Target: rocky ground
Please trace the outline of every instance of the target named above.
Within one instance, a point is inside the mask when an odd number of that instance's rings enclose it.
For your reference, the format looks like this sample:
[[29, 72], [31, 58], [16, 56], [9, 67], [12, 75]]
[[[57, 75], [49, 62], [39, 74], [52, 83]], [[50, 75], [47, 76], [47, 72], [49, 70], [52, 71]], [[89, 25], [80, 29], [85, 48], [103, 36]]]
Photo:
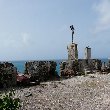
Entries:
[[22, 105], [21, 110], [110, 110], [110, 74], [103, 75], [95, 74], [91, 74], [87, 76], [78, 76], [68, 79], [58, 81], [54, 81], [44, 82], [39, 85], [25, 88], [23, 88], [16, 90], [16, 96], [20, 98], [21, 100]]

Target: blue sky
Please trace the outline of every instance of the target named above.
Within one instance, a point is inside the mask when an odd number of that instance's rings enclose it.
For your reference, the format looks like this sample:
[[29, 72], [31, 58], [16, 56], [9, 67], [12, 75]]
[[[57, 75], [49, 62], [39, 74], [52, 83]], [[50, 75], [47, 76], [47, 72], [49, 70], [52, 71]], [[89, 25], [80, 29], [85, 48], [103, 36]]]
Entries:
[[1, 43], [0, 50], [0, 60], [24, 60], [57, 59], [66, 59], [67, 57], [67, 45], [71, 43], [71, 31], [69, 27], [69, 26], [73, 24], [75, 29], [74, 40], [78, 45], [79, 58], [84, 58], [84, 48], [89, 45], [92, 49], [92, 58], [106, 58], [110, 57], [110, 49], [109, 51], [110, 43], [110, 0], [0, 0], [0, 45]]

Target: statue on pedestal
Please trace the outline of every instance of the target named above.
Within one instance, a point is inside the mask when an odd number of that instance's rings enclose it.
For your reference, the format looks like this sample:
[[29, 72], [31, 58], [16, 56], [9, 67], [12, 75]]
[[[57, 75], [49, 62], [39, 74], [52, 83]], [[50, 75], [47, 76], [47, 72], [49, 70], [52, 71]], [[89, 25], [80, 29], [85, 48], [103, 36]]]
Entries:
[[73, 43], [73, 38], [74, 30], [75, 30], [72, 24], [70, 27], [70, 28], [72, 31], [72, 45]]

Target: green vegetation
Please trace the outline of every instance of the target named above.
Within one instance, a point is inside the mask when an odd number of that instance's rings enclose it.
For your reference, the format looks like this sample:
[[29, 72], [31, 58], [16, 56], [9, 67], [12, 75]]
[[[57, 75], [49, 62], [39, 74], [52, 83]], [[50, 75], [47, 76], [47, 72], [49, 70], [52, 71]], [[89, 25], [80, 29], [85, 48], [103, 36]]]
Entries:
[[0, 94], [0, 110], [16, 110], [21, 107], [20, 103], [20, 99], [18, 98], [14, 98], [15, 93], [16, 92], [12, 91], [11, 92], [3, 94]]

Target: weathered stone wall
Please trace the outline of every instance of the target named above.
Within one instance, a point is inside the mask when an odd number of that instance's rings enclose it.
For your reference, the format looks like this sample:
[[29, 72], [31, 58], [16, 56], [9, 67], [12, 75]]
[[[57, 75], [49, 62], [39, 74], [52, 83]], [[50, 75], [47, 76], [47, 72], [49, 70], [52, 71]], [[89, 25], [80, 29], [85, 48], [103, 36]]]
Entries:
[[109, 62], [102, 62], [102, 64], [101, 71], [104, 72], [110, 73], [110, 60], [107, 61]]
[[84, 69], [88, 69], [92, 72], [94, 70], [98, 70], [96, 71], [101, 70], [101, 66], [102, 66], [101, 60], [95, 59], [80, 59], [78, 60], [79, 64], [79, 71], [85, 72], [84, 71]]
[[17, 70], [15, 66], [14, 68], [14, 65], [12, 63], [4, 62], [2, 63], [0, 63], [0, 86], [3, 87], [8, 87], [16, 85], [16, 84], [17, 78], [16, 80], [17, 76], [16, 78], [17, 74]]
[[68, 76], [77, 75], [78, 70], [79, 70], [78, 66], [78, 64], [79, 66], [78, 61], [70, 61], [72, 62], [68, 61], [63, 61], [62, 63], [61, 61], [60, 68], [60, 75], [63, 76]]
[[29, 62], [26, 62], [25, 65], [25, 74], [27, 74], [31, 76], [31, 80], [39, 80], [44, 81], [48, 79], [57, 75], [56, 72], [56, 64], [57, 66], [56, 62], [52, 61], [33, 61]]
[[102, 65], [101, 60], [95, 59], [80, 59], [77, 61], [78, 60], [74, 61], [65, 61], [60, 64], [60, 75], [63, 76], [79, 75], [83, 74], [84, 72], [85, 74], [85, 70], [86, 71], [90, 73], [93, 73], [94, 69], [96, 71], [101, 71], [101, 67]]

